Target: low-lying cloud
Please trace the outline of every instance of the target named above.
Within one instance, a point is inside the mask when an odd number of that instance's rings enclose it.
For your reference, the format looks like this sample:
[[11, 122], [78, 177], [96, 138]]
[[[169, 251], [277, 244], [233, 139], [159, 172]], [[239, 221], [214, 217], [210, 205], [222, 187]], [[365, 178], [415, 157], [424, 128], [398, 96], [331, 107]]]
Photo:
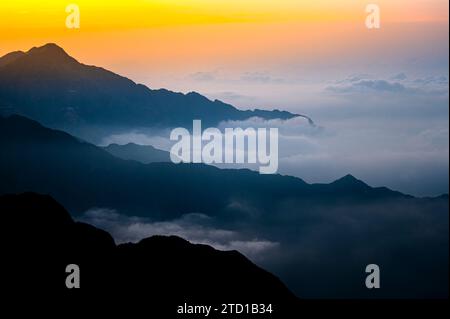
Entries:
[[[177, 235], [192, 242], [210, 245], [220, 250], [238, 250], [254, 262], [278, 276], [299, 296], [305, 298], [334, 298], [377, 297], [382, 298], [401, 297], [406, 298], [445, 297], [448, 293], [448, 220], [448, 197], [433, 201], [409, 199], [387, 200], [383, 202], [360, 202], [329, 205], [325, 203], [310, 204], [301, 199], [288, 201], [268, 212], [258, 212], [258, 208], [249, 203], [237, 201], [230, 202], [230, 207], [245, 214], [245, 218], [222, 216], [212, 217], [198, 213], [187, 214], [177, 219], [166, 221], [152, 221], [146, 218], [125, 216], [112, 209], [91, 208], [79, 220], [109, 231], [118, 243], [135, 242], [152, 235]], [[375, 292], [367, 290], [364, 285], [365, 266], [374, 262], [381, 267], [383, 284], [386, 288]]]
[[278, 248], [280, 243], [252, 237], [243, 234], [237, 231], [214, 227], [215, 219], [206, 215], [195, 213], [183, 215], [181, 218], [169, 221], [152, 221], [146, 218], [121, 215], [115, 209], [101, 208], [92, 208], [84, 213], [81, 217], [80, 221], [86, 222], [111, 233], [117, 243], [137, 242], [144, 238], [156, 235], [164, 235], [168, 236], [173, 235], [181, 237], [193, 243], [202, 244], [206, 244], [220, 250], [236, 250], [255, 261], [264, 259], [266, 254], [273, 250]]
[[427, 94], [448, 94], [448, 79], [444, 76], [430, 76], [422, 78], [409, 79], [409, 77], [404, 73], [400, 73], [387, 78], [378, 78], [368, 75], [359, 75], [351, 76], [345, 79], [339, 80], [324, 88], [326, 92], [340, 94], [362, 94], [381, 93], [404, 94], [414, 95]]
[[327, 90], [338, 93], [350, 93], [357, 92], [362, 93], [366, 91], [391, 92], [401, 92], [406, 90], [405, 86], [397, 82], [391, 82], [384, 80], [358, 80], [360, 81], [354, 82], [350, 85], [336, 86], [331, 86], [327, 87]]
[[[315, 96], [312, 105], [306, 104], [299, 105], [294, 112], [308, 115], [313, 118], [316, 125], [310, 125], [307, 119], [299, 117], [287, 120], [266, 120], [259, 118], [253, 118], [242, 121], [225, 121], [218, 124], [219, 129], [240, 127], [245, 128], [273, 127], [279, 129], [279, 173], [296, 176], [312, 183], [318, 182], [325, 183], [330, 182], [350, 173], [373, 186], [384, 186], [410, 194], [420, 196], [430, 196], [448, 193], [449, 186], [448, 179], [449, 148], [448, 129], [448, 75], [416, 76], [401, 71], [383, 76], [378, 76], [367, 74], [354, 74], [345, 78], [323, 83], [319, 88], [311, 89]], [[103, 144], [115, 143], [122, 144], [133, 142], [137, 144], [152, 145], [168, 152], [173, 144], [169, 139], [169, 131], [150, 132], [143, 129], [134, 129], [127, 132], [108, 136], [102, 140]], [[281, 86], [273, 85], [274, 91], [281, 90], [279, 97], [283, 101], [295, 92], [301, 92], [306, 89], [303, 83], [289, 84], [285, 83]], [[250, 164], [229, 165], [221, 164], [218, 167], [258, 169]], [[232, 98], [241, 98], [233, 93], [227, 93]], [[267, 92], [261, 89], [259, 92], [264, 96]], [[282, 87], [290, 89], [283, 92]]]

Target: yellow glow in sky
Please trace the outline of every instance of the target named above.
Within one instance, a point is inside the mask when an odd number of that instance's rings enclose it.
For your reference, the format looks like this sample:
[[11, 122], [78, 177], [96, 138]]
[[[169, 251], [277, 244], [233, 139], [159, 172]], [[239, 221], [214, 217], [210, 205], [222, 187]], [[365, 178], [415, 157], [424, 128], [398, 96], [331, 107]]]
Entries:
[[[316, 0], [312, 1], [298, 0], [130, 0], [126, 1], [112, 0], [105, 0], [91, 1], [86, 0], [68, 1], [61, 0], [49, 1], [25, 0], [1, 2], [0, 25], [1, 29], [17, 30], [31, 28], [59, 28], [64, 21], [66, 14], [64, 10], [67, 5], [71, 3], [77, 4], [81, 10], [83, 27], [91, 29], [108, 29], [145, 28], [157, 26], [164, 26], [188, 24], [209, 24], [239, 22], [312, 21], [349, 21], [360, 20], [367, 2], [363, 0]], [[377, 0], [387, 21], [445, 20], [448, 16], [445, 8], [449, 3], [444, 0]]]
[[[258, 62], [262, 65], [279, 62], [294, 57], [301, 61], [324, 59], [352, 54], [365, 47], [374, 46], [374, 50], [397, 50], [393, 47], [407, 46], [407, 40], [418, 41], [423, 24], [448, 24], [448, 0], [307, 0], [97, 0], [48, 1], [32, 0], [16, 0], [0, 2], [0, 56], [14, 50], [25, 50], [50, 42], [57, 43], [82, 62], [104, 66], [133, 77], [133, 70], [137, 70], [204, 69], [233, 65], [238, 68], [245, 64]], [[368, 34], [364, 24], [366, 15], [365, 6], [369, 3], [376, 3], [380, 5], [382, 29]], [[71, 3], [78, 5], [80, 12], [81, 29], [68, 29], [65, 25], [67, 14], [64, 9]]]

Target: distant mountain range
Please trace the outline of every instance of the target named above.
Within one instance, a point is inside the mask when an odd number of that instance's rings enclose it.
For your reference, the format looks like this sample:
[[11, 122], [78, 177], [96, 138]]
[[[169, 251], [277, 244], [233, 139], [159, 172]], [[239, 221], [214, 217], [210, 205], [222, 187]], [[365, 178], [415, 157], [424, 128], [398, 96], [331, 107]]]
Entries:
[[[85, 311], [104, 307], [125, 310], [129, 313], [138, 311], [148, 313], [151, 318], [158, 314], [160, 318], [183, 318], [187, 315], [177, 315], [178, 305], [210, 305], [219, 310], [211, 310], [210, 318], [223, 310], [222, 303], [271, 303], [274, 311], [270, 318], [284, 318], [288, 314], [292, 314], [298, 302], [297, 298], [273, 275], [256, 266], [237, 251], [218, 251], [206, 245], [195, 245], [177, 237], [154, 236], [135, 243], [116, 245], [112, 237], [106, 232], [90, 225], [74, 221], [66, 210], [49, 196], [26, 193], [25, 194], [0, 196], [0, 210], [2, 214], [2, 225], [8, 225], [2, 231], [2, 235], [12, 240], [2, 244], [2, 264], [5, 277], [1, 284], [8, 292], [9, 297], [20, 294], [20, 300], [30, 302], [36, 298], [70, 303], [76, 300], [76, 305]], [[66, 266], [70, 264], [76, 264], [80, 270], [80, 289], [67, 289], [65, 285], [67, 275]], [[221, 315], [220, 317], [230, 318], [234, 315]]]
[[[204, 229], [204, 236], [231, 234], [230, 242], [242, 243], [258, 251], [265, 248], [251, 239], [263, 237], [278, 248], [272, 253], [263, 252], [265, 261], [262, 266], [278, 275], [298, 296], [386, 298], [397, 297], [448, 297], [448, 195], [432, 198], [415, 198], [383, 187], [373, 188], [349, 174], [331, 184], [309, 184], [298, 178], [278, 175], [264, 175], [245, 169], [220, 169], [202, 164], [144, 163], [118, 158], [101, 148], [61, 131], [47, 128], [35, 121], [21, 116], [14, 115], [6, 118], [0, 116], [0, 194], [34, 192], [50, 195], [67, 208], [74, 218], [83, 219], [87, 212], [99, 208], [111, 209], [125, 219], [135, 220], [141, 218], [151, 223], [159, 222], [172, 223], [182, 221], [188, 215], [203, 216], [201, 221], [207, 225], [196, 224], [195, 232]], [[364, 287], [364, 266], [374, 262], [383, 265], [385, 287], [375, 292]], [[21, 233], [23, 224], [19, 224], [13, 230]], [[151, 234], [163, 230], [156, 225]], [[129, 249], [141, 249], [140, 244]], [[127, 223], [122, 230], [128, 231]], [[144, 221], [142, 232], [146, 233]]]
[[[201, 164], [174, 164], [167, 161], [168, 154], [147, 146], [131, 144], [99, 147], [86, 141], [97, 141], [116, 130], [128, 132], [140, 128], [166, 128], [172, 126], [191, 126], [193, 119], [202, 119], [207, 126], [225, 120], [242, 120], [254, 116], [286, 119], [297, 115], [279, 111], [242, 111], [219, 101], [211, 101], [197, 93], [181, 94], [163, 90], [153, 90], [101, 68], [80, 64], [56, 45], [49, 44], [26, 52], [14, 52], [0, 58], [0, 114], [19, 114], [0, 118], [0, 194], [31, 192], [50, 195], [67, 209], [75, 219], [84, 220], [96, 225], [96, 219], [86, 219], [92, 211], [108, 211], [119, 219], [112, 222], [119, 231], [107, 229], [115, 235], [133, 231], [144, 235], [181, 230], [181, 236], [194, 236], [193, 242], [203, 242], [220, 247], [236, 247], [260, 265], [276, 274], [299, 296], [342, 298], [411, 298], [448, 297], [448, 195], [432, 198], [416, 198], [382, 187], [372, 187], [350, 174], [328, 184], [309, 184], [299, 178], [277, 175], [264, 175], [245, 169], [222, 169]], [[243, 269], [249, 266], [250, 275], [261, 272], [239, 255], [221, 260], [223, 255], [208, 248], [211, 254], [178, 238], [152, 238], [134, 245], [115, 246], [109, 235], [84, 224], [75, 224], [65, 216], [52, 200], [46, 199], [52, 219], [68, 225], [53, 231], [31, 218], [42, 199], [25, 196], [11, 199], [24, 217], [3, 215], [7, 220], [5, 229], [12, 240], [24, 241], [24, 251], [37, 252], [28, 259], [13, 245], [13, 251], [26, 267], [39, 259], [42, 247], [50, 247], [49, 252], [54, 253], [55, 238], [63, 244], [67, 238], [70, 247], [84, 264], [91, 265], [87, 278], [95, 276], [101, 281], [105, 266], [99, 258], [111, 258], [111, 253], [122, 270], [112, 267], [113, 272], [119, 271], [118, 279], [131, 283], [118, 282], [119, 287], [132, 289], [138, 275], [149, 285], [150, 279], [139, 266], [152, 267], [157, 290], [148, 295], [176, 291], [189, 292], [171, 281], [166, 287], [160, 280], [169, 279], [168, 272], [186, 274], [185, 269], [179, 269], [188, 259], [192, 268], [203, 266], [185, 255], [196, 255], [207, 267], [219, 263], [219, 272], [201, 278], [199, 288], [218, 281], [218, 288], [237, 282], [224, 273], [228, 270], [244, 280]], [[364, 286], [364, 266], [375, 262], [383, 267], [383, 288], [373, 292]], [[287, 293], [272, 276], [261, 275], [263, 286], [255, 285], [255, 291], [243, 285], [242, 292], [273, 296], [265, 287], [288, 298]], [[175, 251], [186, 260], [173, 259], [171, 255]], [[153, 264], [161, 256], [170, 262]], [[151, 262], [141, 256], [148, 253], [153, 255]], [[80, 247], [87, 248], [86, 255], [79, 255]], [[9, 256], [6, 261], [14, 268], [16, 264]], [[140, 300], [149, 294], [132, 295]], [[63, 252], [64, 258], [74, 254]], [[36, 239], [36, 245], [26, 246]], [[39, 272], [47, 269], [44, 263]]]
[[169, 218], [192, 212], [215, 214], [226, 209], [233, 200], [243, 199], [268, 212], [283, 201], [295, 199], [304, 201], [309, 205], [316, 203], [321, 205], [342, 202], [356, 203], [361, 202], [394, 199], [406, 199], [412, 197], [384, 188], [373, 188], [349, 175], [330, 184], [308, 184], [299, 178], [277, 175], [261, 175], [256, 172], [245, 169], [221, 169], [201, 164], [189, 164], [153, 163], [146, 165], [133, 161], [128, 161], [117, 158], [103, 149], [78, 139], [62, 131], [49, 129], [30, 119], [15, 115], [5, 118], [0, 116], [0, 147], [2, 154], [0, 161], [0, 193], [16, 193], [28, 191], [51, 194], [73, 213], [81, 213], [92, 207], [113, 207], [130, 214], [139, 215], [150, 215], [160, 218]]
[[102, 148], [116, 157], [127, 160], [133, 160], [138, 161], [145, 164], [161, 162], [171, 162], [170, 156], [170, 152], [160, 150], [150, 145], [141, 145], [130, 143], [123, 145], [119, 145], [114, 143]]
[[288, 119], [298, 115], [283, 111], [249, 110], [243, 111], [218, 100], [212, 101], [197, 93], [193, 92], [186, 94], [172, 92], [165, 89], [153, 90], [143, 85], [99, 67], [91, 66], [80, 63], [55, 44], [47, 44], [40, 47], [35, 47], [27, 52], [12, 52], [0, 58], [0, 112], [4, 114], [17, 113], [37, 120], [44, 124], [58, 128], [81, 125], [109, 125], [125, 127], [165, 127], [190, 125], [193, 119], [200, 119], [207, 125], [213, 125], [225, 120], [243, 120], [255, 116], [267, 119]]

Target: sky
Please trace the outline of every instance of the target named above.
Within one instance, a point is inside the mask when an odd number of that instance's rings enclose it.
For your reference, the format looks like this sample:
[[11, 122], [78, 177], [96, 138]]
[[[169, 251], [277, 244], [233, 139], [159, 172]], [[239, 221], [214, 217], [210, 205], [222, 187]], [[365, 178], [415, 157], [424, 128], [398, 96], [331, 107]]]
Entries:
[[[56, 42], [84, 63], [101, 65], [154, 87], [171, 85], [183, 90], [189, 89], [190, 83], [184, 79], [178, 79], [181, 83], [173, 83], [175, 79], [193, 73], [225, 70], [237, 72], [272, 72], [276, 73], [303, 72], [318, 67], [339, 70], [347, 64], [358, 62], [364, 65], [376, 55], [389, 56], [397, 59], [410, 50], [420, 51], [424, 54], [435, 54], [434, 46], [446, 46], [441, 40], [448, 28], [448, 0], [381, 0], [376, 2], [380, 5], [382, 29], [378, 30], [368, 30], [364, 23], [366, 17], [365, 8], [369, 2], [362, 0], [345, 0], [341, 1], [325, 0], [312, 1], [292, 0], [136, 0], [125, 1], [48, 1], [18, 0], [1, 4], [0, 25], [3, 31], [0, 36], [0, 54], [20, 49], [24, 50], [49, 42]], [[65, 28], [66, 6], [71, 3], [77, 4], [80, 11], [80, 29]], [[424, 39], [434, 47], [423, 46]]]
[[[317, 128], [304, 127], [308, 124], [295, 122], [265, 124], [283, 127], [280, 173], [298, 176], [309, 182], [329, 182], [349, 172], [375, 186], [386, 186], [420, 196], [448, 193], [448, 34], [448, 0], [381, 0], [375, 1], [353, 0], [257, 0], [203, 0], [49, 1], [17, 0], [0, 4], [0, 56], [11, 51], [28, 49], [50, 42], [57, 43], [82, 63], [101, 66], [152, 88], [164, 88], [183, 92], [196, 91], [214, 99], [220, 99], [241, 108], [283, 109], [308, 115], [317, 123]], [[370, 3], [376, 3], [380, 9], [381, 29], [367, 29], [365, 6]], [[65, 24], [66, 16], [65, 7], [71, 3], [78, 5], [80, 12], [80, 29], [68, 29]], [[222, 123], [235, 126], [256, 125], [261, 123]]]

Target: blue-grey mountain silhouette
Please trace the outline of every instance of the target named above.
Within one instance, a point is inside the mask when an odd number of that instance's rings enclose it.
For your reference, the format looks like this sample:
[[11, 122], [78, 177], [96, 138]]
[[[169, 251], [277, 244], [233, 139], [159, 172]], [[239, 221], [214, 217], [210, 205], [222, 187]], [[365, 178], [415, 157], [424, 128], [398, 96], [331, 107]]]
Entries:
[[[416, 198], [382, 187], [374, 188], [350, 175], [329, 184], [308, 184], [299, 178], [277, 175], [264, 175], [248, 170], [220, 169], [202, 164], [144, 163], [117, 158], [103, 149], [60, 131], [47, 128], [37, 122], [21, 116], [14, 115], [6, 118], [0, 117], [0, 194], [32, 191], [50, 195], [63, 205], [76, 218], [95, 207], [114, 209], [121, 214], [157, 221], [171, 221], [193, 213], [203, 215], [215, 222], [218, 229], [231, 229], [233, 234], [242, 234], [251, 238], [262, 237], [280, 244], [272, 262], [263, 266], [281, 277], [284, 282], [300, 296], [307, 294], [319, 296], [376, 297], [408, 296], [413, 297], [448, 297], [448, 195], [432, 198]], [[384, 288], [375, 292], [365, 289], [361, 267], [375, 260], [383, 266]], [[430, 231], [422, 232], [423, 226]], [[336, 288], [330, 292], [330, 285]]]
[[[74, 221], [64, 207], [48, 196], [31, 193], [0, 196], [0, 210], [2, 214], [3, 235], [11, 239], [2, 252], [2, 262], [6, 276], [1, 284], [9, 296], [20, 294], [20, 300], [26, 304], [39, 300], [50, 301], [54, 304], [58, 302], [75, 303], [77, 309], [85, 311], [98, 310], [109, 311], [121, 309], [130, 312], [147, 312], [149, 317], [172, 318], [177, 316], [176, 307], [185, 303], [203, 303], [222, 310], [221, 304], [226, 302], [257, 303], [271, 303], [275, 311], [271, 317], [282, 318], [295, 310], [298, 300], [278, 278], [258, 267], [236, 251], [218, 251], [206, 245], [194, 245], [178, 237], [153, 236], [136, 243], [116, 245], [112, 237], [106, 232], [90, 225]], [[80, 272], [80, 289], [67, 289], [66, 284], [66, 266], [70, 264], [78, 265]]]
[[267, 119], [288, 119], [297, 115], [284, 111], [249, 110], [243, 111], [218, 100], [212, 101], [195, 92], [184, 94], [162, 89], [153, 90], [141, 84], [137, 84], [131, 80], [99, 67], [82, 64], [70, 56], [59, 46], [50, 43], [40, 47], [35, 47], [26, 52], [12, 52], [0, 58], [0, 110], [25, 115], [53, 127], [75, 127], [79, 125], [109, 125], [125, 127], [162, 127], [186, 125], [191, 124], [193, 119], [199, 119], [209, 126], [225, 120], [243, 120], [255, 116]]
[[145, 164], [159, 162], [171, 162], [170, 156], [170, 152], [164, 151], [156, 148], [150, 145], [139, 145], [134, 143], [130, 143], [122, 145], [113, 143], [103, 148], [111, 154], [119, 158], [127, 160], [134, 160]]
[[147, 165], [138, 162], [119, 159], [101, 148], [78, 139], [64, 132], [43, 127], [39, 123], [20, 116], [15, 115], [5, 118], [0, 116], [0, 145], [2, 152], [0, 171], [2, 178], [0, 185], [0, 193], [32, 191], [51, 194], [72, 212], [81, 213], [92, 207], [113, 207], [131, 215], [146, 215], [166, 219], [193, 212], [208, 214], [215, 214], [227, 209], [231, 200], [244, 199], [267, 213], [282, 202], [292, 199], [303, 200], [307, 203], [330, 204], [341, 202], [355, 203], [370, 200], [404, 199], [410, 196], [384, 188], [373, 188], [354, 178], [348, 176], [332, 184], [308, 184], [299, 178], [279, 175], [264, 175], [248, 170], [221, 169], [201, 164], [152, 163]]

